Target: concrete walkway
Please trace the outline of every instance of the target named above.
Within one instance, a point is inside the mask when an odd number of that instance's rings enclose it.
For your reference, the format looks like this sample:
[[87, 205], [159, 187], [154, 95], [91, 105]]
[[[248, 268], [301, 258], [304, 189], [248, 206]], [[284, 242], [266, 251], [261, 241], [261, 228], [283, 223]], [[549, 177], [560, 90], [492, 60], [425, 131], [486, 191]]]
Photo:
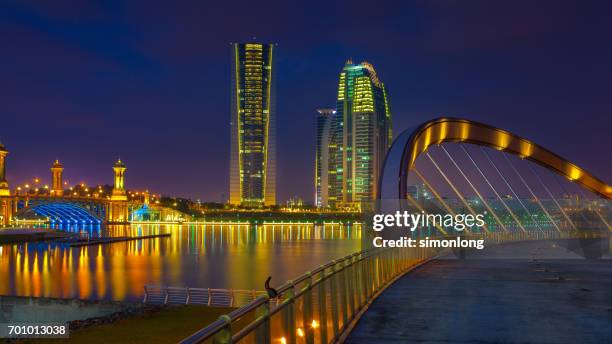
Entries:
[[387, 289], [370, 307], [347, 339], [347, 343], [576, 343], [612, 343], [612, 260], [608, 253], [602, 260], [584, 260], [563, 247], [563, 242], [538, 242], [485, 248], [484, 252], [468, 256], [467, 260], [445, 259], [433, 261], [405, 276]]

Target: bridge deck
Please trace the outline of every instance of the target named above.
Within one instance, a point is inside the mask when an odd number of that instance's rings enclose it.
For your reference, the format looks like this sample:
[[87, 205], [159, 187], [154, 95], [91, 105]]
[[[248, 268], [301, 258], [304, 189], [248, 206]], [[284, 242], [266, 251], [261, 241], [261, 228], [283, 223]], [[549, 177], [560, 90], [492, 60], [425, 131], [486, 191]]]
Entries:
[[[487, 248], [484, 253], [479, 253], [481, 259], [472, 260], [442, 259], [431, 262], [398, 280], [374, 301], [347, 339], [347, 343], [395, 343], [399, 342], [442, 343], [599, 343], [610, 342], [612, 335], [612, 261], [608, 253], [607, 259], [591, 261], [572, 259], [578, 256], [549, 241]], [[513, 259], [490, 259], [495, 256], [516, 257]], [[536, 255], [536, 262], [529, 258], [532, 254]]]

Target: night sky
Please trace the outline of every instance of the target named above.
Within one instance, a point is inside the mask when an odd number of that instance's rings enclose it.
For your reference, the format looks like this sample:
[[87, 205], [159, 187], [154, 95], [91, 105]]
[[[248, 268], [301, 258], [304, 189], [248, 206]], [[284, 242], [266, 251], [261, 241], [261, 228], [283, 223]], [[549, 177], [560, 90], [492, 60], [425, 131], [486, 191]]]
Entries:
[[312, 202], [314, 170], [315, 108], [334, 107], [338, 73], [347, 59], [371, 61], [389, 91], [395, 133], [432, 118], [447, 115], [472, 119], [507, 129], [543, 145], [610, 183], [612, 178], [612, 83], [612, 2], [598, 1], [463, 1], [345, 2], [283, 1], [276, 3], [224, 1], [163, 2], [141, 1], [92, 3], [52, 1], [24, 4], [20, 1], [4, 1], [0, 6], [0, 140], [9, 148], [8, 177], [12, 186], [38, 176], [48, 182], [51, 162], [58, 157], [65, 165], [65, 178], [71, 182], [112, 183], [112, 165], [119, 156], [127, 164], [126, 187], [220, 202], [228, 189], [230, 92], [230, 42], [256, 40], [277, 43], [278, 187], [280, 201], [296, 195]]

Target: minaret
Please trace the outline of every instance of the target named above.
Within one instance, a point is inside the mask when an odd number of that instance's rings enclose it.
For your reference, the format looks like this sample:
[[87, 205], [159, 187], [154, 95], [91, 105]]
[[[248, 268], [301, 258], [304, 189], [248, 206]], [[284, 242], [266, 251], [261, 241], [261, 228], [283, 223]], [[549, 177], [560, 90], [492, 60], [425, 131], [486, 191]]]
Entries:
[[126, 168], [125, 164], [119, 159], [115, 164], [113, 168], [114, 170], [114, 187], [112, 193], [111, 200], [126, 201], [127, 197], [126, 192], [124, 186], [124, 175]]
[[5, 158], [8, 154], [9, 152], [8, 151], [2, 143], [0, 143], [0, 196], [10, 196], [10, 192], [8, 183], [6, 179], [6, 169]]
[[144, 195], [144, 203], [147, 207], [149, 205], [150, 201], [150, 194], [148, 190], [145, 190]]
[[52, 187], [51, 191], [52, 195], [59, 196], [63, 196], [64, 192], [62, 182], [63, 184], [62, 177], [63, 171], [64, 169], [61, 163], [56, 159], [51, 168], [52, 178]]

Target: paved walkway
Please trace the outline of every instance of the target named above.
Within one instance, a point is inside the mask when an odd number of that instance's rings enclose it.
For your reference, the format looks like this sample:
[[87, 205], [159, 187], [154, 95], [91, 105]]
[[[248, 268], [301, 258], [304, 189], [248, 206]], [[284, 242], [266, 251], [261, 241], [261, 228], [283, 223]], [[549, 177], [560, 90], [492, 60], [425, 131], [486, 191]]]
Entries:
[[370, 307], [347, 339], [347, 343], [543, 343], [612, 343], [612, 260], [608, 253], [603, 260], [583, 260], [563, 247], [565, 243], [540, 242], [524, 244], [513, 244], [495, 248], [489, 247], [475, 259], [472, 255], [465, 260], [445, 259], [433, 261], [405, 276], [387, 289]]

